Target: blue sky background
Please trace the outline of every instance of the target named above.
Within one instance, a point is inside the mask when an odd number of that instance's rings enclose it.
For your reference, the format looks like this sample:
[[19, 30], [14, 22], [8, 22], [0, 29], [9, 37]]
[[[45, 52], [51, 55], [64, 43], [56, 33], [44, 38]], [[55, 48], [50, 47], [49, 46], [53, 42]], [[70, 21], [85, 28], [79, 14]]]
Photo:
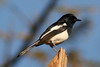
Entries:
[[[81, 55], [84, 59], [92, 61], [96, 61], [100, 62], [100, 7], [99, 9], [100, 4], [100, 0], [67, 0], [59, 0], [56, 7], [63, 6], [77, 9], [81, 12], [78, 14], [76, 14], [77, 17], [81, 19], [87, 18], [91, 20], [91, 29], [87, 29], [87, 31], [86, 33], [82, 32], [78, 34], [76, 38], [73, 38], [74, 41], [72, 41], [66, 42], [58, 46], [59, 48], [62, 47], [66, 48], [67, 52], [68, 51], [72, 50], [72, 47], [78, 51], [79, 51]], [[31, 21], [33, 21], [39, 17], [39, 16], [46, 6], [48, 4], [49, 0], [6, 0], [8, 1], [3, 4], [1, 2], [0, 7], [0, 32], [1, 35], [3, 31], [6, 35], [6, 33], [10, 33], [10, 31], [13, 31], [14, 33], [14, 35], [11, 35], [14, 37], [11, 44], [13, 46], [11, 46], [9, 51], [11, 51], [11, 57], [12, 57], [16, 54], [17, 50], [20, 48], [23, 39], [16, 36], [19, 32], [20, 33], [28, 34], [29, 26], [31, 23], [32, 22], [28, 22], [27, 19], [23, 19], [19, 17], [18, 17], [14, 14], [10, 8], [13, 5], [17, 6], [26, 17]], [[54, 9], [49, 15], [43, 26], [41, 26], [39, 32], [37, 33], [36, 40], [38, 39], [38, 38], [45, 29], [51, 24], [57, 21], [61, 16], [65, 14], [65, 13], [58, 12], [57, 9]], [[30, 58], [26, 56], [20, 60], [19, 63], [14, 66], [15, 67], [35, 67], [41, 67], [41, 64], [44, 67], [43, 65], [44, 64], [39, 61], [35, 59]], [[5, 43], [5, 38], [1, 36], [0, 37], [0, 64], [1, 64], [6, 60], [4, 52], [7, 47], [5, 49], [5, 46], [10, 46]], [[38, 50], [40, 49], [50, 54], [52, 56], [48, 56], [52, 59], [55, 54], [55, 53], [49, 46], [45, 45], [32, 49], [34, 50]], [[85, 9], [83, 9], [87, 7], [92, 7], [96, 8], [92, 12]], [[74, 25], [77, 26], [78, 24], [78, 23]], [[67, 44], [68, 44], [68, 46], [64, 46]]]

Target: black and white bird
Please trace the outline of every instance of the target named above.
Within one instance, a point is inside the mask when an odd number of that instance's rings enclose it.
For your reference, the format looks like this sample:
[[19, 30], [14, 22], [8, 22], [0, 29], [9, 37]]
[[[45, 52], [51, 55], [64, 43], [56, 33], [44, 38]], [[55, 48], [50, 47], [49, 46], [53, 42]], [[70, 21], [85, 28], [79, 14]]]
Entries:
[[37, 41], [28, 47], [18, 55], [18, 57], [23, 55], [27, 53], [32, 47], [36, 47], [42, 45], [42, 44], [46, 44], [53, 48], [53, 46], [55, 46], [63, 42], [68, 39], [71, 33], [73, 25], [74, 25], [76, 21], [81, 21], [81, 20], [76, 18], [74, 15], [69, 13], [70, 14], [66, 14], [63, 16], [56, 22], [48, 27], [45, 31], [40, 37]]

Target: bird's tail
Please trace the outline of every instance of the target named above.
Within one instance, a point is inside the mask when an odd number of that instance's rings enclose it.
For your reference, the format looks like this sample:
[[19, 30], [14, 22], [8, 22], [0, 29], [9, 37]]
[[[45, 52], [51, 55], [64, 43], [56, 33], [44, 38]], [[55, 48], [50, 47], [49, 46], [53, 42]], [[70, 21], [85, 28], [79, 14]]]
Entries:
[[38, 46], [40, 41], [39, 40], [37, 41], [31, 45], [21, 52], [19, 54], [17, 57], [23, 56], [24, 55], [30, 50], [31, 50], [32, 47]]

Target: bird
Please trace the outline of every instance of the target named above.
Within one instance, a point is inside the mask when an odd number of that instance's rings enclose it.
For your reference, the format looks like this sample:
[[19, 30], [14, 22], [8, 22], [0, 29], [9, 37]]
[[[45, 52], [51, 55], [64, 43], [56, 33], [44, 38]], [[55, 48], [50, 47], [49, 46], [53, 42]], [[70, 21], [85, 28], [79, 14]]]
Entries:
[[24, 55], [30, 50], [34, 47], [36, 47], [44, 44], [48, 45], [52, 48], [57, 45], [62, 43], [70, 37], [72, 30], [72, 29], [74, 25], [77, 21], [81, 21], [82, 20], [78, 19], [77, 18], [74, 14], [70, 13], [66, 13], [68, 14], [63, 15], [59, 20], [49, 26], [42, 34], [36, 42], [35, 42], [31, 45], [21, 52], [19, 53], [17, 57], [23, 56]]

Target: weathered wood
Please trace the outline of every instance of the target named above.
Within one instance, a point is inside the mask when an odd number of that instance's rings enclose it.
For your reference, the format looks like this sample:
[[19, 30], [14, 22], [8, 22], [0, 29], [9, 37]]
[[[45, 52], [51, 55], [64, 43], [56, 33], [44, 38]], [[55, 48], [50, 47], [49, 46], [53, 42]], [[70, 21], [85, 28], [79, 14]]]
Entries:
[[64, 48], [61, 48], [54, 58], [53, 59], [48, 66], [49, 67], [67, 67], [67, 56], [66, 52]]

